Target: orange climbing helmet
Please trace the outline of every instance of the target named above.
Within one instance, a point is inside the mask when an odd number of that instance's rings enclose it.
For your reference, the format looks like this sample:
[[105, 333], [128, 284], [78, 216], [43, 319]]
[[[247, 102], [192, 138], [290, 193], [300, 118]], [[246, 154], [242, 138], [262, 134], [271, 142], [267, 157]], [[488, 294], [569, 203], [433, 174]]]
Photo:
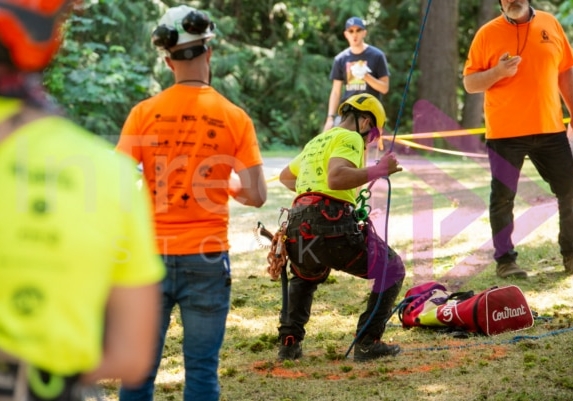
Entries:
[[64, 13], [71, 2], [70, 0], [0, 0], [0, 62], [6, 62], [23, 71], [39, 71], [47, 66], [57, 51], [61, 42], [60, 27], [63, 20]]

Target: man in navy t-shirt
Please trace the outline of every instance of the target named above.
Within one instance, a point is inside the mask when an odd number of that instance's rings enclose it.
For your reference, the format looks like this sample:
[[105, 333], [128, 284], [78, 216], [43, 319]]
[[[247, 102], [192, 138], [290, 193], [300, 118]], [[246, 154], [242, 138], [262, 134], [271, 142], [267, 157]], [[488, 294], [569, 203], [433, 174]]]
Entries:
[[331, 71], [330, 78], [333, 82], [328, 104], [328, 115], [325, 123], [324, 130], [330, 129], [335, 124], [336, 112], [341, 101], [355, 94], [366, 92], [382, 100], [382, 94], [386, 94], [389, 89], [389, 70], [385, 54], [377, 48], [364, 42], [367, 32], [363, 19], [356, 17], [351, 17], [346, 21], [344, 35], [350, 45], [335, 57]]

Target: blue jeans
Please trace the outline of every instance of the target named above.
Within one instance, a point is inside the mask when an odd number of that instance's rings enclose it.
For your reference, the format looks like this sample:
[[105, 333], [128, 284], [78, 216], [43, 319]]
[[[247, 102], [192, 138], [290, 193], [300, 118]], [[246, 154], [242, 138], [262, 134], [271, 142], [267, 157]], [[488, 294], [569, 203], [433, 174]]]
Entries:
[[121, 387], [119, 397], [121, 401], [153, 401], [154, 383], [159, 366], [172, 311], [175, 305], [179, 305], [183, 329], [183, 350], [185, 370], [185, 384], [183, 401], [219, 401], [220, 390], [218, 375], [219, 352], [223, 342], [226, 320], [229, 309], [231, 284], [230, 265], [227, 251], [222, 253], [189, 255], [164, 255], [167, 274], [163, 282], [162, 320], [156, 362], [147, 380], [138, 388]]
[[526, 156], [528, 156], [544, 181], [548, 183], [558, 201], [559, 221], [559, 233], [558, 238], [561, 254], [565, 256], [573, 255], [573, 158], [568, 140], [564, 132], [554, 134], [543, 134], [504, 139], [488, 140], [487, 145], [491, 172], [492, 176], [489, 213], [494, 247], [494, 259], [499, 263], [505, 263], [515, 261], [517, 256], [511, 236], [514, 229], [514, 220], [513, 209], [520, 173]]

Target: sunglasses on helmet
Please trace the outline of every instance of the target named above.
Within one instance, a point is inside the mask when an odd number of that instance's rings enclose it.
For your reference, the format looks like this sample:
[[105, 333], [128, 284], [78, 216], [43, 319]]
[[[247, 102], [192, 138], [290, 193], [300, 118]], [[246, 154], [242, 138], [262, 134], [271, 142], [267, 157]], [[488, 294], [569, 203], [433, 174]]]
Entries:
[[[182, 19], [181, 24], [185, 32], [194, 35], [201, 35], [207, 32], [208, 28], [211, 32], [215, 29], [215, 25], [206, 14], [200, 11], [192, 10]], [[179, 34], [175, 28], [164, 25], [160, 25], [152, 32], [152, 42], [155, 46], [168, 49], [178, 44]]]

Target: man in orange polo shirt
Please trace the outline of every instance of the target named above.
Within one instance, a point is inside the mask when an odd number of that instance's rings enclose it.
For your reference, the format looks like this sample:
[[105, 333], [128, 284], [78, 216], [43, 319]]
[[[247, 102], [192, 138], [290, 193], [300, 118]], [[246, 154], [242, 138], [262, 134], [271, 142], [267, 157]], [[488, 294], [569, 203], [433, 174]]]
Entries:
[[470, 93], [485, 92], [484, 105], [488, 154], [492, 173], [490, 203], [490, 217], [498, 276], [504, 278], [511, 277], [526, 278], [528, 273], [516, 263], [517, 256], [511, 236], [514, 228], [513, 209], [520, 172], [527, 155], [543, 179], [547, 182], [558, 201], [560, 231], [558, 239], [565, 269], [568, 274], [573, 274], [573, 158], [566, 134], [566, 128], [563, 122], [562, 99], [570, 114], [573, 110], [573, 52], [561, 26], [555, 17], [545, 12], [533, 9], [527, 0], [499, 0], [502, 14], [480, 28], [473, 39], [464, 70], [464, 87]]

